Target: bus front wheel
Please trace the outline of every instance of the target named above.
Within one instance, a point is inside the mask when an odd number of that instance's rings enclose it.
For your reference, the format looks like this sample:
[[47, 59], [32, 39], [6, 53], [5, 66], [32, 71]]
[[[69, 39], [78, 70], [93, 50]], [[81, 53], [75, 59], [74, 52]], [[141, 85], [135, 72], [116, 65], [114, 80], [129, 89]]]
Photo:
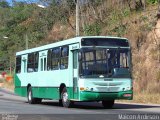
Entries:
[[103, 100], [102, 103], [103, 107], [109, 109], [111, 109], [112, 108], [114, 104], [114, 100]]
[[70, 101], [68, 97], [68, 93], [66, 87], [64, 87], [61, 94], [62, 102], [63, 107], [64, 107], [68, 108], [72, 106], [72, 101]]

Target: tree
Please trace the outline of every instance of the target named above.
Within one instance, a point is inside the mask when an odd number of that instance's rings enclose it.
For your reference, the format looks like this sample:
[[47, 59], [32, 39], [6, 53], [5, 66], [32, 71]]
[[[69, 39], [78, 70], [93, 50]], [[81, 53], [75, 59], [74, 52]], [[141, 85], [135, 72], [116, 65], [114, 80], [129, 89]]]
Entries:
[[0, 1], [0, 7], [5, 8], [9, 8], [9, 5], [7, 1]]

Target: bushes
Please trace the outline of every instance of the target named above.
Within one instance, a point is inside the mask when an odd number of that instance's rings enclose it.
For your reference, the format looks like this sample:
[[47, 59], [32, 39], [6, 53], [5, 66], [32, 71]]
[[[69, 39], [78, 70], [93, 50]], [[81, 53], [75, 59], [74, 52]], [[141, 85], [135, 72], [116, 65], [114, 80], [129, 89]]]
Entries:
[[157, 4], [158, 2], [158, 0], [147, 0], [148, 3], [153, 4]]
[[94, 35], [92, 36], [96, 35], [100, 35], [101, 31], [101, 26], [98, 22], [96, 23], [95, 23], [91, 25], [85, 25], [84, 31], [85, 33], [85, 35]]

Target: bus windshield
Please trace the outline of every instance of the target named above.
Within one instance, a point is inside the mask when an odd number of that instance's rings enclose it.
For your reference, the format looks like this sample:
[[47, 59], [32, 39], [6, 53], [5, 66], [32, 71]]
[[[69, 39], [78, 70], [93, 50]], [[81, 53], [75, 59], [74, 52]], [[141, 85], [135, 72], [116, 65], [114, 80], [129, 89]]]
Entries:
[[130, 75], [130, 49], [124, 48], [87, 48], [82, 48], [80, 52], [80, 56], [81, 58], [79, 62], [80, 63], [79, 67], [80, 69], [79, 71], [80, 77], [129, 77]]

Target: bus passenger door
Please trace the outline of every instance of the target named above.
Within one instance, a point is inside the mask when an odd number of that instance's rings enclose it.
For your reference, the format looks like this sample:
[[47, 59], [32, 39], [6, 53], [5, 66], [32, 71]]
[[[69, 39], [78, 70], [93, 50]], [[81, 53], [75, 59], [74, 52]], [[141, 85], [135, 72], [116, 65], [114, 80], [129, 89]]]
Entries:
[[46, 71], [47, 69], [47, 62], [46, 64], [47, 60], [47, 56], [45, 52], [41, 52], [40, 55], [40, 71]]
[[71, 51], [73, 52], [73, 97], [74, 99], [78, 99], [78, 50]]

